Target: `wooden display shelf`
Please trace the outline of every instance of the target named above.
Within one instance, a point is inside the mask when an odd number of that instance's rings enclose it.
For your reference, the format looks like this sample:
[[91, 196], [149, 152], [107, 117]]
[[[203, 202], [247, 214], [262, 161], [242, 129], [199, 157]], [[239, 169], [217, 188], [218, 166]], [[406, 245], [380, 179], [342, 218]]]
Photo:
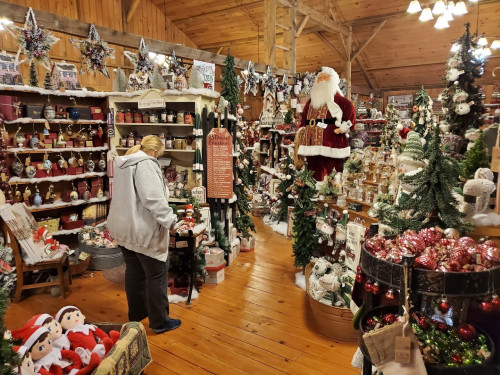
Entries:
[[9, 185], [24, 184], [32, 184], [42, 182], [51, 182], [70, 181], [78, 179], [92, 178], [97, 177], [102, 177], [106, 176], [107, 172], [89, 172], [81, 174], [58, 176], [38, 178], [26, 178], [12, 177], [9, 181]]
[[106, 124], [107, 122], [103, 120], [81, 120], [59, 119], [50, 120], [44, 119], [35, 119], [27, 117], [22, 117], [15, 120], [3, 122], [8, 125], [9, 124], [33, 124], [31, 123], [39, 124], [43, 124], [47, 123], [52, 124], [58, 124], [77, 125], [100, 124]]
[[132, 92], [104, 92], [98, 91], [76, 90], [68, 90], [64, 91], [56, 90], [49, 90], [42, 88], [38, 87], [34, 87], [26, 85], [5, 85], [1, 84], [0, 87], [0, 91], [6, 91], [23, 92], [43, 95], [60, 96], [66, 97], [91, 98], [106, 98], [111, 95], [115, 96], [128, 97], [134, 97], [140, 95], [140, 91]]
[[169, 197], [168, 200], [169, 203], [187, 203], [188, 199], [187, 198], [183, 198]]
[[[371, 217], [367, 214], [368, 213], [363, 211], [359, 212], [351, 210], [350, 210], [346, 207], [341, 207], [336, 204], [325, 202], [327, 201], [318, 201], [318, 206], [323, 207], [324, 203], [328, 203], [329, 208], [337, 209], [341, 214], [343, 210], [348, 210], [349, 215], [349, 219], [350, 221], [355, 219], [358, 218], [364, 222], [363, 224], [368, 227], [370, 224], [378, 222], [378, 218]], [[361, 203], [363, 202], [358, 202]]]
[[379, 183], [367, 180], [364, 180], [363, 183], [367, 185], [378, 186], [379, 186]]
[[34, 149], [26, 147], [18, 148], [8, 148], [6, 151], [10, 153], [27, 154], [33, 154], [42, 153], [40, 154], [49, 153], [74, 152], [89, 152], [108, 151], [108, 146], [106, 143], [105, 146], [95, 147], [80, 147], [56, 148], [38, 149]]
[[[164, 152], [167, 153], [193, 153], [196, 151], [194, 150], [175, 149], [165, 149]], [[131, 148], [123, 147], [116, 147], [116, 150], [119, 151], [127, 151]]]
[[102, 198], [92, 198], [88, 201], [80, 199], [73, 202], [65, 202], [61, 200], [56, 201], [52, 204], [46, 204], [39, 206], [29, 206], [28, 209], [32, 212], [41, 212], [65, 208], [87, 204], [99, 203], [107, 201], [111, 198], [107, 197], [104, 197]]
[[94, 226], [85, 226], [83, 227], [70, 230], [62, 230], [52, 233], [50, 233], [54, 236], [67, 235], [76, 234], [84, 230], [93, 228], [97, 227], [101, 227], [106, 225], [108, 221], [104, 221]]
[[175, 126], [182, 127], [191, 127], [195, 126], [193, 124], [177, 123], [115, 123], [116, 126], [164, 126], [168, 126], [177, 127]]

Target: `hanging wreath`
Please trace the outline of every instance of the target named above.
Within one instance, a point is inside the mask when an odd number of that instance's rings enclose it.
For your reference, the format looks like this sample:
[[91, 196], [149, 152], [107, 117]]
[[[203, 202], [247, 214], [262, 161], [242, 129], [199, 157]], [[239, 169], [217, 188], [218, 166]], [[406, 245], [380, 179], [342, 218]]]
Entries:
[[272, 95], [274, 98], [278, 84], [278, 80], [275, 78], [273, 74], [270, 66], [267, 66], [266, 73], [266, 77], [262, 77], [264, 78], [263, 80], [264, 96], [267, 96], [268, 93]]
[[123, 52], [125, 55], [134, 66], [134, 73], [143, 73], [150, 74], [153, 72], [155, 64], [154, 63], [149, 56], [149, 50], [143, 38], [141, 38], [139, 48], [139, 52], [138, 54], [128, 51]]
[[81, 63], [80, 74], [83, 74], [88, 71], [98, 71], [108, 78], [110, 78], [110, 76], [106, 66], [106, 58], [113, 57], [114, 49], [109, 47], [107, 43], [101, 40], [99, 35], [93, 23], [90, 27], [89, 34], [85, 40], [69, 39], [70, 43], [74, 45], [81, 52]]
[[[30, 7], [27, 13], [24, 27], [21, 27], [13, 25], [5, 25], [8, 31], [16, 40], [19, 45], [18, 51], [16, 55], [15, 63], [16, 67], [26, 61], [32, 62], [35, 61], [39, 63], [48, 70], [50, 70], [50, 58], [48, 53], [52, 47], [59, 39], [43, 28], [38, 26], [32, 8]], [[19, 61], [19, 58], [21, 53], [25, 54], [25, 58]]]
[[181, 76], [185, 76], [187, 72], [187, 69], [182, 62], [182, 61], [177, 58], [174, 50], [173, 49], [170, 58], [170, 72], [174, 73], [177, 77]]
[[244, 95], [248, 94], [250, 92], [255, 96], [256, 96], [260, 79], [259, 74], [255, 72], [255, 70], [252, 62], [250, 60], [246, 71], [242, 72], [243, 77], [245, 82], [244, 91]]

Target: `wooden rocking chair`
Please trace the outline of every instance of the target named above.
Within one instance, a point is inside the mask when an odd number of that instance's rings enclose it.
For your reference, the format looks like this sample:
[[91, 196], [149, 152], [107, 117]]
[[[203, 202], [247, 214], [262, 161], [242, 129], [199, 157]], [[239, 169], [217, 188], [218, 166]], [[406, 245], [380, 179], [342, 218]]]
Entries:
[[[63, 254], [60, 258], [37, 263], [33, 265], [27, 265], [22, 258], [20, 247], [20, 245], [12, 232], [5, 223], [4, 226], [4, 233], [8, 234], [9, 242], [6, 241], [7, 245], [12, 249], [15, 261], [17, 280], [16, 290], [14, 298], [14, 302], [17, 303], [21, 300], [22, 290], [39, 288], [51, 286], [59, 286], [63, 298], [65, 298], [68, 292], [69, 286], [72, 282], [71, 275], [69, 268], [69, 259], [67, 254]], [[52, 269], [56, 269], [58, 274], [58, 280], [52, 281], [45, 281], [39, 282], [42, 273], [36, 275], [34, 283], [30, 284], [24, 284], [25, 279], [24, 274], [28, 272], [52, 270]], [[68, 281], [64, 276], [64, 272], [63, 267], [66, 267], [68, 271]]]

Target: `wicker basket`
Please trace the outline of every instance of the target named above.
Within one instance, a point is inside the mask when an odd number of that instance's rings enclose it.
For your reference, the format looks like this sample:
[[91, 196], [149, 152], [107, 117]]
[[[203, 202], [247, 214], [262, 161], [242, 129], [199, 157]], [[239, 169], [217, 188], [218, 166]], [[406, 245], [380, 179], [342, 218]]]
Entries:
[[60, 218], [52, 218], [54, 219], [50, 219], [39, 221], [38, 224], [38, 228], [40, 228], [45, 225], [46, 227], [47, 225], [47, 230], [51, 233], [57, 232], [59, 229]]
[[317, 327], [321, 333], [334, 339], [341, 341], [357, 341], [359, 333], [352, 327], [353, 313], [348, 309], [325, 305], [313, 299], [309, 294], [309, 278], [312, 272], [313, 263], [311, 263], [306, 266], [305, 271], [306, 291], [314, 317], [315, 317]]

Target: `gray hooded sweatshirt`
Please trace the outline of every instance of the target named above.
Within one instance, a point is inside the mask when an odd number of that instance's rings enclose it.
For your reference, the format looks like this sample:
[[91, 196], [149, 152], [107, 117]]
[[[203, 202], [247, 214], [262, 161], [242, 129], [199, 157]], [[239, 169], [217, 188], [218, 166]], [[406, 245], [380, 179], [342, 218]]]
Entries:
[[111, 235], [117, 244], [131, 250], [162, 261], [167, 261], [169, 240], [169, 229], [178, 219], [168, 204], [169, 191], [165, 184], [158, 161], [154, 158], [147, 155], [141, 151], [134, 154], [116, 157], [114, 163], [114, 189], [107, 226]]

